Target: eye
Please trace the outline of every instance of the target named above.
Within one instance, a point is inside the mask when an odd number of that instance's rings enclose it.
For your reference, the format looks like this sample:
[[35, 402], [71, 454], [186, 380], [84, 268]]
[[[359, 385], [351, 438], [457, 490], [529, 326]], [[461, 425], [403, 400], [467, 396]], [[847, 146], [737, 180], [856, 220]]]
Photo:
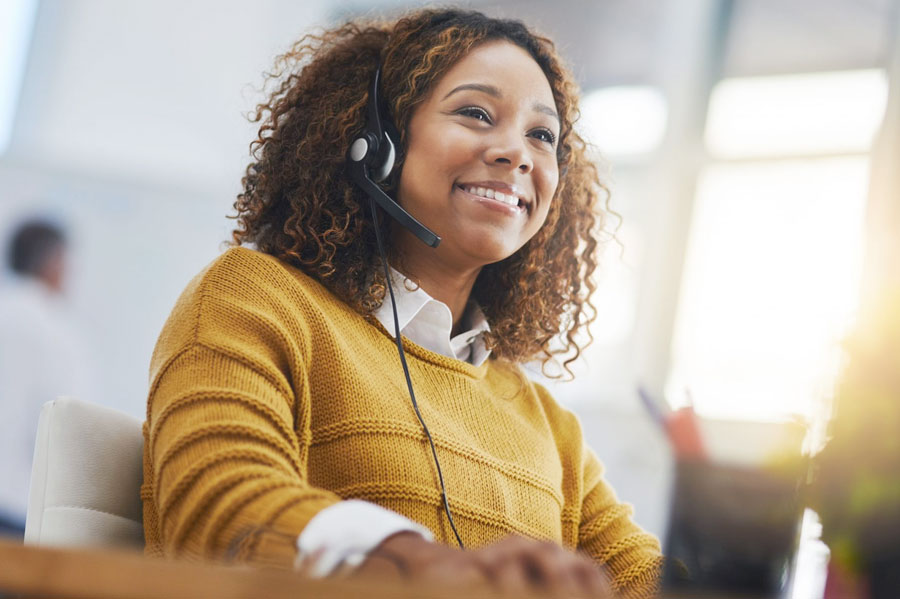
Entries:
[[556, 135], [548, 129], [544, 128], [540, 128], [530, 132], [529, 135], [539, 140], [550, 144], [551, 146], [555, 144], [556, 140]]
[[475, 106], [468, 106], [458, 110], [457, 114], [479, 120], [483, 122], [490, 123], [491, 121], [490, 115], [482, 108]]

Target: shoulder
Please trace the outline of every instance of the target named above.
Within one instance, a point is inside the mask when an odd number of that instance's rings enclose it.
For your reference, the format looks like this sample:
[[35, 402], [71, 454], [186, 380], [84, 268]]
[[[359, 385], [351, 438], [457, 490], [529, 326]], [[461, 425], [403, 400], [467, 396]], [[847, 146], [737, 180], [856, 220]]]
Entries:
[[242, 247], [232, 247], [219, 256], [191, 280], [179, 299], [176, 308], [192, 308], [205, 311], [210, 305], [227, 304], [241, 306], [254, 306], [275, 308], [287, 304], [301, 304], [337, 301], [321, 284], [298, 269], [271, 255]]
[[272, 290], [297, 290], [321, 288], [320, 284], [298, 269], [271, 255], [243, 247], [232, 247], [216, 258], [195, 279], [201, 291], [206, 294], [220, 293], [232, 296], [252, 296]]
[[531, 381], [538, 399], [541, 403], [553, 428], [563, 432], [566, 436], [575, 437], [580, 441], [582, 435], [580, 422], [576, 414], [559, 403], [545, 386], [535, 381]]
[[248, 346], [273, 348], [301, 344], [309, 337], [308, 322], [324, 312], [339, 310], [344, 304], [308, 275], [273, 256], [242, 247], [232, 247], [219, 256], [192, 279], [178, 299], [160, 335], [153, 358], [151, 372], [155, 371], [185, 348], [198, 344], [218, 349], [228, 346], [233, 349]]

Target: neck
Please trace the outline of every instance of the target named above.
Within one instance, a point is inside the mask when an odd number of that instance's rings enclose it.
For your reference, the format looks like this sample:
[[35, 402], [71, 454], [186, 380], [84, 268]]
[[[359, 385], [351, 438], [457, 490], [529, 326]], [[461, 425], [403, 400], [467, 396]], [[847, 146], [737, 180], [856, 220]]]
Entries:
[[476, 279], [481, 269], [480, 267], [466, 268], [454, 267], [439, 259], [438, 251], [423, 247], [423, 251], [405, 252], [395, 266], [400, 272], [414, 281], [431, 297], [447, 305], [451, 312], [453, 320], [453, 335], [457, 334]]

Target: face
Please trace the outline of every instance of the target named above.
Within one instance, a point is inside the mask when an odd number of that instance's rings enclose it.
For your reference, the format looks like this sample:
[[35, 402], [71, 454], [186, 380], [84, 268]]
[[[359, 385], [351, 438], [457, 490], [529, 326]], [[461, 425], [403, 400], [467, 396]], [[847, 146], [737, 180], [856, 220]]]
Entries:
[[409, 125], [406, 158], [400, 178], [398, 201], [415, 217], [443, 238], [439, 248], [431, 250], [403, 229], [393, 239], [401, 253], [431, 251], [449, 266], [475, 268], [505, 259], [522, 247], [543, 225], [558, 184], [557, 143], [560, 127], [550, 86], [540, 67], [524, 49], [505, 41], [493, 41], [478, 46], [437, 81], [424, 102], [416, 108]]
[[58, 293], [63, 293], [64, 289], [66, 265], [65, 254], [65, 249], [63, 245], [59, 244], [52, 251], [43, 264], [40, 273], [40, 278], [48, 287], [52, 291]]

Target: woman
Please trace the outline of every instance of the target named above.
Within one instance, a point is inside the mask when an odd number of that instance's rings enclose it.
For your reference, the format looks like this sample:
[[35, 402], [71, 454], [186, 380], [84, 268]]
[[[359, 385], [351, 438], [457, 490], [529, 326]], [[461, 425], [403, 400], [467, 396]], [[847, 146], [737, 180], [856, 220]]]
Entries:
[[[315, 574], [395, 575], [424, 581], [488, 582], [507, 590], [538, 589], [600, 596], [608, 584], [625, 596], [646, 596], [654, 590], [660, 558], [658, 542], [630, 522], [630, 508], [617, 502], [573, 415], [558, 406], [544, 388], [523, 378], [518, 363], [579, 352], [575, 336], [590, 320], [596, 205], [603, 190], [573, 126], [577, 90], [549, 42], [516, 23], [456, 10], [425, 10], [393, 22], [364, 26], [352, 24], [300, 41], [278, 61], [277, 86], [256, 115], [263, 123], [236, 207], [239, 225], [234, 246], [195, 278], [178, 301], [154, 352], [145, 436], [145, 530], [150, 554], [226, 557], [257, 563], [300, 566]], [[443, 241], [434, 249], [372, 206], [370, 195], [351, 179], [358, 137], [372, 127], [372, 113], [395, 138], [397, 157], [381, 189]], [[404, 365], [397, 358], [395, 323], [402, 335]], [[388, 270], [381, 257], [378, 234], [386, 239]]]

